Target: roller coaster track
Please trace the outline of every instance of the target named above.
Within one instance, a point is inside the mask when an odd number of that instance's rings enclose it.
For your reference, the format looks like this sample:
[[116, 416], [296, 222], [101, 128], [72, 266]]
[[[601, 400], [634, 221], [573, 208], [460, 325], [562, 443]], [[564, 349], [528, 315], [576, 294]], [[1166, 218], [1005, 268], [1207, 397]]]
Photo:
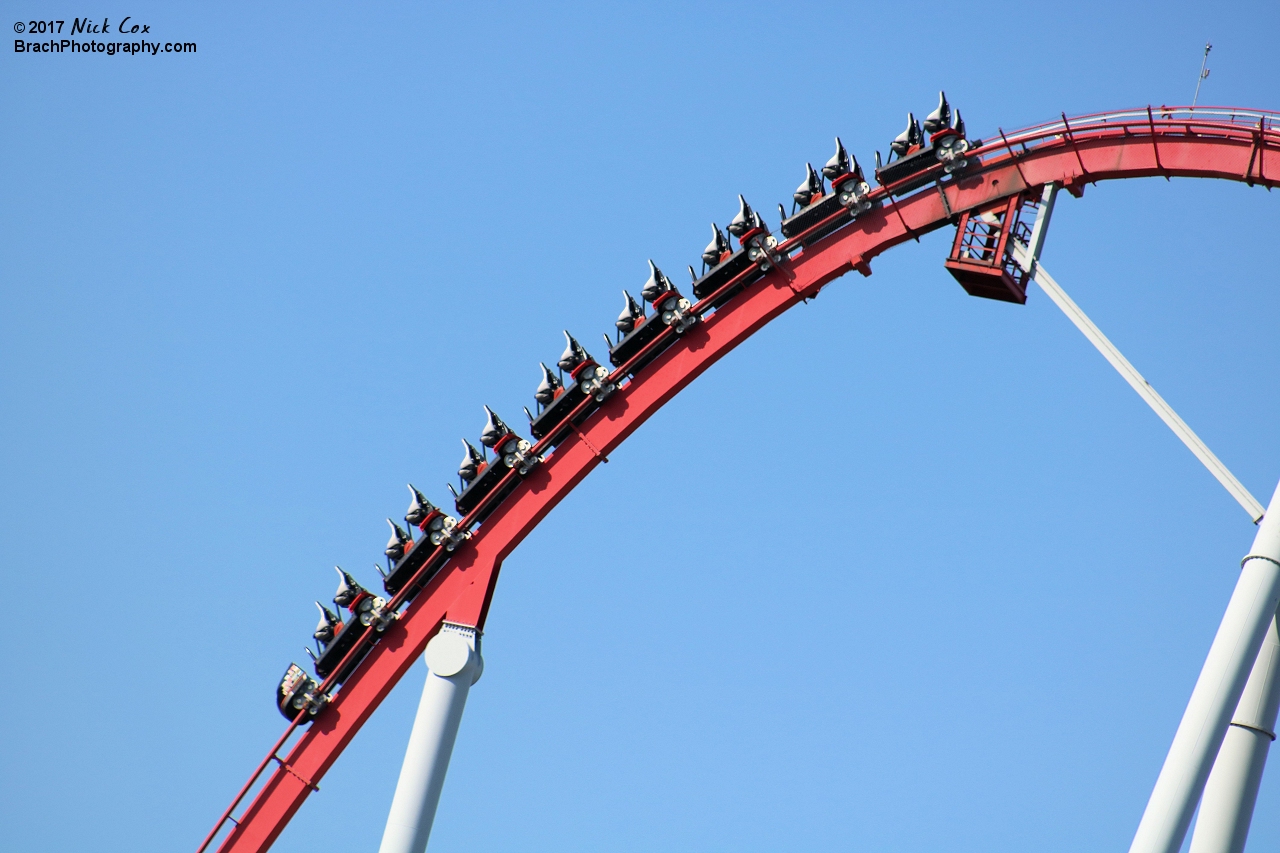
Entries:
[[[379, 638], [370, 629], [335, 672], [374, 642], [365, 659], [282, 757], [279, 753], [307, 720], [305, 713], [291, 723], [196, 851], [203, 853], [219, 840], [218, 853], [259, 853], [268, 849], [357, 732], [416, 661], [445, 621], [483, 628], [503, 560], [570, 491], [658, 409], [722, 357], [788, 308], [816, 296], [827, 283], [853, 270], [869, 277], [871, 261], [884, 251], [956, 221], [959, 215], [1055, 182], [1077, 196], [1097, 181], [1155, 176], [1217, 178], [1270, 188], [1280, 185], [1280, 112], [1225, 108], [1152, 107], [1066, 118], [1014, 132], [1001, 132], [969, 153], [981, 161], [952, 180], [937, 182], [897, 199], [885, 186], [871, 191], [877, 206], [807, 247], [802, 233], [778, 245], [786, 260], [724, 302], [718, 299], [740, 283], [735, 278], [693, 307], [702, 320], [671, 343], [672, 327], [611, 375], [619, 389], [580, 425], [555, 432], [534, 447], [545, 459], [494, 507], [479, 505], [459, 524], [473, 533], [406, 608], [402, 593], [388, 604], [401, 613]], [[332, 692], [336, 686], [332, 677], [321, 687]], [[256, 791], [242, 815], [234, 813]]]

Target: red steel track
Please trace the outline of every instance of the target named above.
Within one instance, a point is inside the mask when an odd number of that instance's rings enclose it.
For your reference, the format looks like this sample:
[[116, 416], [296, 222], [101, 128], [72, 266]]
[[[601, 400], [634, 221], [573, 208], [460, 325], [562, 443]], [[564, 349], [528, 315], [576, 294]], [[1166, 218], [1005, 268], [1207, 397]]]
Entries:
[[[204, 853], [229, 825], [218, 853], [259, 853], [268, 849], [312, 790], [402, 676], [414, 665], [444, 620], [482, 628], [503, 560], [565, 495], [650, 416], [700, 374], [775, 317], [853, 269], [870, 276], [869, 262], [887, 249], [953, 222], [958, 214], [1056, 181], [1078, 197], [1089, 182], [1150, 176], [1218, 178], [1271, 188], [1280, 185], [1280, 113], [1241, 109], [1161, 107], [1067, 118], [1012, 133], [1001, 133], [971, 153], [983, 161], [958, 180], [932, 185], [897, 200], [878, 187], [871, 196], [883, 203], [812, 246], [801, 250], [795, 238], [779, 246], [793, 257], [711, 312], [701, 310], [714, 301], [714, 294], [696, 307], [704, 318], [629, 381], [627, 364], [613, 374], [620, 388], [551, 451], [544, 443], [535, 449], [547, 457], [486, 519], [384, 634], [358, 668], [283, 758], [278, 753], [298, 726], [292, 723], [196, 852]], [[266, 779], [242, 815], [232, 816], [265, 774]]]

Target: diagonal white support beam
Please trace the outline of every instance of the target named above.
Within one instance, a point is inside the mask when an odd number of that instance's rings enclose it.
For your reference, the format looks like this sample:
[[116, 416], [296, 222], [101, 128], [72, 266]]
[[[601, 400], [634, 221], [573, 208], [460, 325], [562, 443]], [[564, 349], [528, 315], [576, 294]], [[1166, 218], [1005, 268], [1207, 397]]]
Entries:
[[[1027, 246], [1012, 241], [1014, 257], [1025, 269], [1034, 269], [1033, 276], [1035, 281], [1084, 335], [1246, 511], [1255, 525], [1263, 517], [1263, 507], [1100, 330], [1047, 272], [1037, 258], [1039, 246], [1035, 245], [1036, 252], [1030, 251]], [[1043, 232], [1037, 219], [1037, 229], [1032, 236], [1033, 245], [1043, 239]]]

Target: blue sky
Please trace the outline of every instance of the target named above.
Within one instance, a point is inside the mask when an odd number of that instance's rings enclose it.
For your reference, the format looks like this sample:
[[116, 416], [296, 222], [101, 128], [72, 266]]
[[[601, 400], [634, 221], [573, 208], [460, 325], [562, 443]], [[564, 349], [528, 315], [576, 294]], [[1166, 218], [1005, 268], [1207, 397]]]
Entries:
[[[1280, 109], [1276, 4], [1035, 4], [1007, 9], [891, 5], [302, 4], [75, 8], [4, 2], [10, 18], [134, 15], [162, 39], [198, 42], [196, 56], [5, 56], [0, 340], [0, 566], [12, 609], [0, 726], [0, 835], [11, 850], [192, 850], [283, 726], [268, 696], [314, 626], [313, 599], [332, 596], [336, 562], [372, 586], [388, 515], [403, 514], [410, 480], [438, 501], [488, 403], [514, 424], [568, 327], [591, 346], [647, 275], [646, 259], [683, 270], [743, 194], [766, 213], [830, 152], [835, 134], [866, 161], [945, 88], [976, 136], [1075, 113], [1190, 100], [1205, 39], [1215, 44], [1201, 101]], [[676, 398], [563, 503], [506, 563], [484, 639], [485, 676], [472, 692], [433, 835], [432, 850], [691, 850], [1058, 851], [1126, 850], [1253, 533], [1246, 516], [1039, 291], [1024, 308], [967, 297], [943, 269], [950, 231], [898, 248], [770, 325]], [[1046, 266], [1264, 504], [1280, 476], [1276, 265], [1280, 196], [1234, 184], [1153, 180], [1096, 186], [1059, 204], [1044, 255]], [[277, 843], [277, 851], [376, 848], [425, 670], [417, 670], [388, 699]], [[1250, 849], [1280, 846], [1280, 788], [1274, 767], [1262, 790]]]

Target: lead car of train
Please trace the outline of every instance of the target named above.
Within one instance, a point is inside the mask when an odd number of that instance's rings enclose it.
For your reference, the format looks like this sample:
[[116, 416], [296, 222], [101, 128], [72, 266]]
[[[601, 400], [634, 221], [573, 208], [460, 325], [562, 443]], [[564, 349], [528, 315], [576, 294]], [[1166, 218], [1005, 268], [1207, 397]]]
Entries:
[[[407, 528], [387, 518], [391, 533], [384, 550], [386, 568], [377, 567], [387, 598], [370, 592], [341, 567], [332, 609], [316, 601], [320, 619], [312, 635], [317, 648], [306, 648], [315, 676], [292, 662], [276, 688], [276, 706], [287, 719], [305, 722], [325, 707], [330, 692], [349, 677], [383, 631], [397, 618], [398, 608], [423, 589], [485, 518], [543, 461], [543, 457], [608, 400], [624, 379], [632, 378], [700, 321], [702, 315], [724, 305], [785, 260], [782, 244], [741, 194], [736, 212], [724, 232], [713, 222], [711, 240], [701, 254], [701, 272], [689, 266], [691, 300], [651, 261], [639, 302], [624, 289], [624, 307], [615, 322], [615, 335], [604, 337], [612, 370], [599, 362], [566, 330], [566, 345], [553, 370], [541, 363], [541, 379], [534, 392], [535, 411], [525, 410], [536, 446], [513, 430], [488, 406], [479, 449], [465, 439], [457, 489], [449, 483], [457, 517], [445, 513], [410, 484], [411, 501], [404, 517]], [[792, 195], [791, 211], [779, 204], [780, 233], [789, 250], [812, 245], [875, 207], [885, 196], [905, 194], [970, 168], [977, 160], [968, 152], [982, 143], [966, 139], [964, 121], [939, 92], [939, 104], [921, 124], [909, 112], [906, 129], [892, 141], [887, 163], [876, 151], [874, 177], [882, 191], [873, 191], [860, 165], [837, 137], [835, 152], [819, 171], [806, 163], [805, 179]]]

